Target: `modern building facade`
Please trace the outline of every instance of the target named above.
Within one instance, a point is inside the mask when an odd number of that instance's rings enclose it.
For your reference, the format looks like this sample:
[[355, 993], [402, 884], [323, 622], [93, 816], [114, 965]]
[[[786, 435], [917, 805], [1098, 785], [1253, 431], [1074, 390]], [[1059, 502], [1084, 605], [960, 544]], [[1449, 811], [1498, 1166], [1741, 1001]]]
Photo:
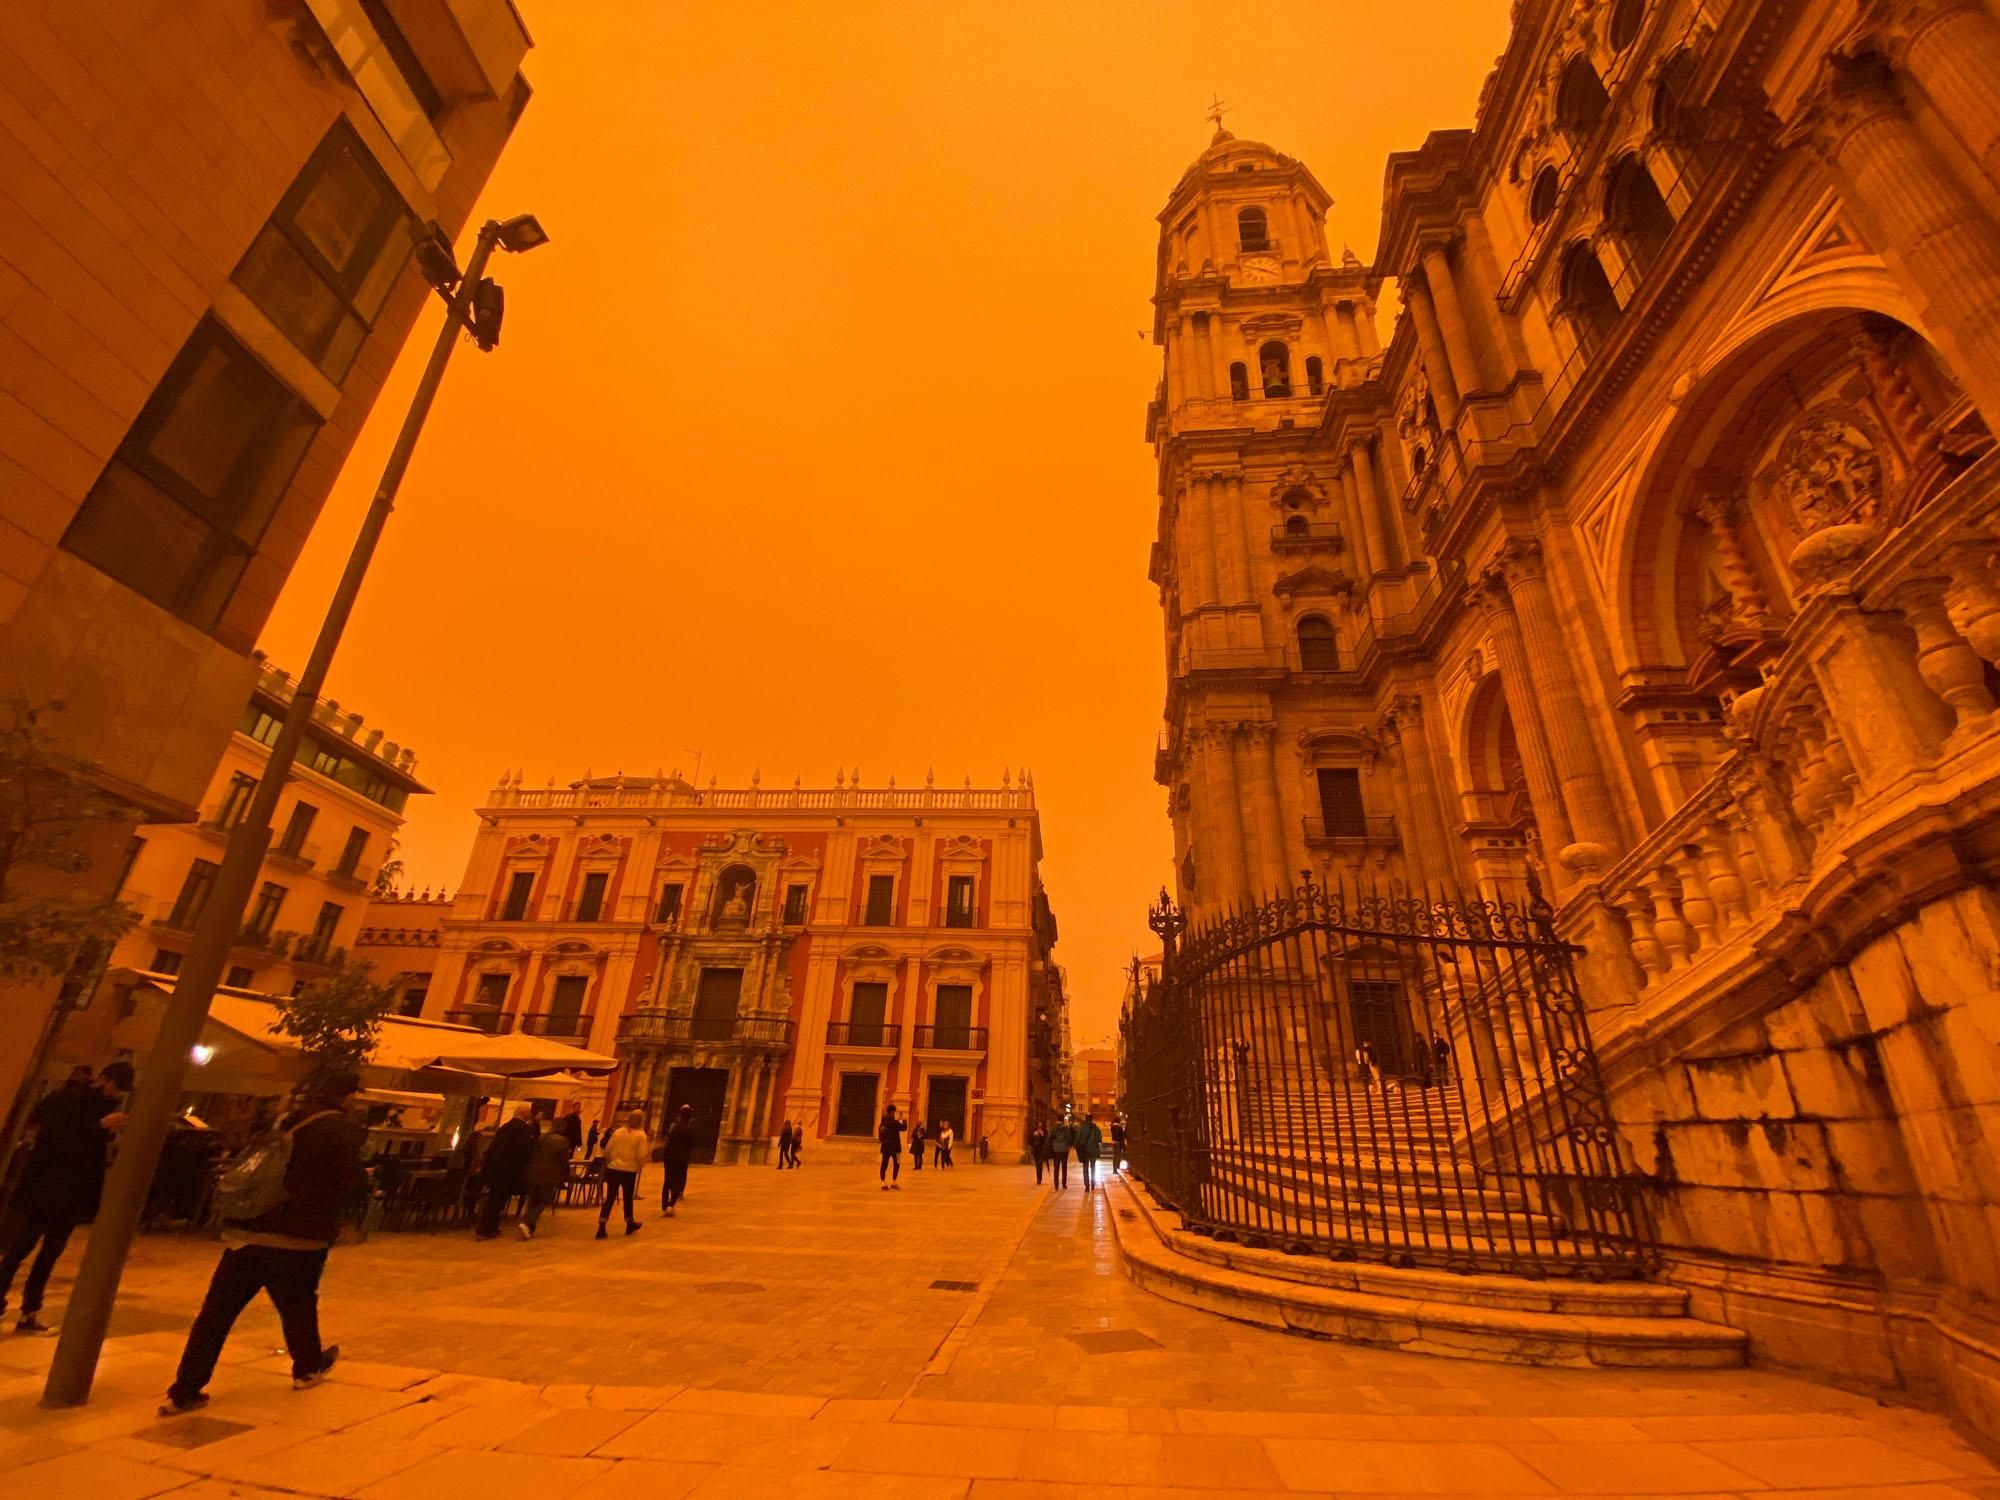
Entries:
[[[571, 1040], [622, 1059], [602, 1109], [641, 1107], [656, 1121], [690, 1104], [719, 1160], [760, 1160], [787, 1118], [811, 1140], [871, 1142], [883, 1106], [896, 1104], [908, 1118], [951, 1122], [960, 1139], [1018, 1156], [1050, 1023], [1055, 925], [1039, 880], [1040, 828], [1031, 783], [1004, 778], [999, 789], [864, 788], [842, 776], [831, 789], [698, 789], [677, 777], [616, 776], [535, 790], [511, 778], [488, 796], [460, 891], [445, 915], [422, 1013], [434, 1018]], [[389, 920], [403, 903], [378, 903], [380, 941], [363, 944], [413, 974], [421, 923]]]
[[1118, 1056], [1116, 1048], [1107, 1044], [1077, 1049], [1072, 1056], [1071, 1104], [1078, 1113], [1087, 1111], [1100, 1123], [1108, 1122], [1119, 1110]]
[[[115, 0], [25, 0], [0, 12], [0, 153], [0, 693], [65, 705], [49, 722], [140, 822], [192, 822], [258, 673], [249, 651], [398, 352], [431, 292], [413, 254], [420, 240], [460, 230], [530, 94], [519, 70], [530, 40], [510, 0], [203, 0], [141, 8]], [[0, 1098], [11, 1093], [43, 1027], [55, 986], [0, 996]], [[131, 824], [101, 830], [88, 878], [105, 894], [118, 886]]]
[[[1670, 1277], [1694, 1289], [1696, 1312], [1749, 1330], [1755, 1357], [1917, 1392], [2000, 1432], [2000, 1187], [1980, 1168], [1998, 1144], [1995, 848], [2000, 848], [2000, 592], [1992, 524], [2000, 503], [2000, 20], [1977, 0], [1789, 5], [1770, 0], [1525, 0], [1469, 130], [1443, 130], [1390, 162], [1374, 261], [1329, 253], [1325, 193], [1302, 163], [1222, 130], [1175, 187], [1163, 214], [1155, 295], [1165, 374], [1147, 415], [1159, 462], [1158, 582], [1170, 651], [1166, 739], [1155, 768], [1170, 795], [1181, 898], [1198, 922], [1314, 877], [1496, 892], [1537, 873], [1571, 939], [1625, 1151], [1648, 1185]], [[1379, 348], [1374, 310], [1392, 285], [1402, 310]]]

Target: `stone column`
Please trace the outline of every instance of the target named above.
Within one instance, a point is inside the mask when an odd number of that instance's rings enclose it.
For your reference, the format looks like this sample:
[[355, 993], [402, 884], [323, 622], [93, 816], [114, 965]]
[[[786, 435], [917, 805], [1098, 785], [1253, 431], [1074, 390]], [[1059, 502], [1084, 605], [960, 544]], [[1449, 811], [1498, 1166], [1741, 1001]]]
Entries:
[[1218, 474], [1196, 476], [1195, 482], [1207, 486], [1204, 501], [1209, 521], [1209, 543], [1215, 562], [1215, 603], [1235, 603], [1247, 597], [1247, 579], [1240, 521], [1231, 513], [1225, 476]]
[[1356, 498], [1368, 552], [1377, 571], [1385, 571], [1395, 567], [1400, 560], [1390, 545], [1384, 526], [1382, 508], [1374, 474], [1372, 445], [1367, 434], [1352, 436], [1349, 441], [1349, 457], [1355, 480]]
[[1255, 858], [1249, 863], [1255, 878], [1254, 897], [1263, 901], [1287, 889], [1286, 873], [1288, 861], [1271, 754], [1275, 726], [1269, 723], [1254, 722], [1245, 726], [1245, 734], [1237, 750], [1241, 772], [1241, 783], [1252, 814], [1256, 845]]
[[1872, 53], [1832, 60], [1833, 78], [1815, 114], [1813, 139], [1880, 240], [1898, 251], [1891, 264], [1906, 273], [1917, 302], [1924, 307], [1926, 329], [1976, 406], [1991, 421], [2000, 419], [2000, 237], [1983, 209], [1932, 150], [1904, 106], [1896, 80], [1884, 58]]
[[1223, 504], [1233, 520], [1233, 536], [1240, 549], [1242, 590], [1229, 603], [1256, 606], [1259, 593], [1255, 562], [1261, 556], [1268, 555], [1268, 539], [1257, 531], [1259, 525], [1268, 525], [1268, 511], [1259, 508], [1254, 516], [1244, 500], [1241, 470], [1229, 473], [1224, 486]]
[[1601, 768], [1571, 664], [1572, 644], [1563, 632], [1547, 582], [1539, 543], [1516, 541], [1503, 550], [1501, 564], [1519, 625], [1535, 699], [1544, 710], [1543, 719], [1575, 839], [1597, 844], [1614, 853], [1623, 847], [1618, 815]]
[[1358, 495], [1358, 483], [1354, 466], [1350, 463], [1342, 468], [1340, 478], [1345, 514], [1346, 541], [1353, 560], [1353, 569], [1357, 579], [1364, 582], [1371, 574], [1375, 565], [1374, 556], [1369, 547]]
[[1429, 290], [1420, 278], [1410, 274], [1403, 279], [1408, 303], [1416, 328], [1426, 374], [1443, 426], [1453, 426], [1459, 407], [1459, 394]]
[[1413, 694], [1396, 698], [1392, 705], [1400, 731], [1421, 866], [1432, 879], [1454, 884], [1458, 877], [1455, 843], [1445, 819], [1421, 698]]
[[1878, 0], [1873, 10], [1886, 24], [1885, 46], [1892, 61], [1900, 63], [1923, 90], [1947, 126], [1961, 139], [1989, 178], [2000, 184], [2000, 86], [2000, 23], [1976, 0]]
[[1216, 583], [1216, 563], [1205, 483], [1197, 477], [1182, 481], [1177, 531], [1182, 565], [1182, 613], [1217, 602]]
[[1420, 248], [1421, 262], [1433, 309], [1457, 391], [1461, 399], [1481, 389], [1483, 384], [1469, 326], [1459, 299], [1446, 245], [1441, 241], [1429, 241]]
[[1211, 911], [1228, 904], [1245, 902], [1251, 882], [1246, 856], [1241, 797], [1234, 757], [1235, 725], [1211, 724], [1202, 727], [1204, 769], [1217, 847], [1208, 855], [1206, 872], [1198, 875]]
[[1549, 855], [1574, 842], [1557, 774], [1542, 721], [1541, 712], [1513, 604], [1498, 572], [1489, 570], [1470, 589], [1484, 613], [1539, 832]]

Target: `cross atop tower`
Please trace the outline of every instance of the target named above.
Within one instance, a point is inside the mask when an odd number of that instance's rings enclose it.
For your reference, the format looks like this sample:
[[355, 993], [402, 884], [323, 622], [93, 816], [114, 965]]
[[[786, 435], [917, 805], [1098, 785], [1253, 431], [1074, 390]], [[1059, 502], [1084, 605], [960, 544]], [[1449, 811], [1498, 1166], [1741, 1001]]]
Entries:
[[1215, 125], [1218, 136], [1224, 134], [1224, 127], [1223, 118], [1229, 107], [1225, 102], [1220, 100], [1219, 95], [1212, 95], [1211, 105], [1205, 117], [1212, 120]]

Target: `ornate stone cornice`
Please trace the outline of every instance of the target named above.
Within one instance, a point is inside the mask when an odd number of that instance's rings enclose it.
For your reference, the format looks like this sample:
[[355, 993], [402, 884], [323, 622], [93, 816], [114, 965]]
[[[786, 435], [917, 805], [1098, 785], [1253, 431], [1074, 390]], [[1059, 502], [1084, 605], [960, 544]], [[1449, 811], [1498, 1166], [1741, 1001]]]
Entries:
[[1891, 60], [1871, 41], [1852, 52], [1830, 54], [1824, 64], [1820, 88], [1781, 138], [1783, 144], [1805, 146], [1833, 166], [1857, 131], [1878, 119], [1903, 117], [1906, 113], [1901, 85]]

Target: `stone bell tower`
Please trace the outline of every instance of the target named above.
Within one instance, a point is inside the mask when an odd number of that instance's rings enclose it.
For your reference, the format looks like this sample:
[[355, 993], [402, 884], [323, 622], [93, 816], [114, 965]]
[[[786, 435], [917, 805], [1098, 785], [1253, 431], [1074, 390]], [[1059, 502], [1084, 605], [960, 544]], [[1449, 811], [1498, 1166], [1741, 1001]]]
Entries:
[[1334, 621], [1361, 577], [1348, 546], [1342, 482], [1316, 435], [1335, 391], [1362, 382], [1377, 352], [1372, 281], [1352, 253], [1330, 254], [1324, 221], [1331, 197], [1302, 163], [1263, 144], [1236, 138], [1218, 120], [1214, 137], [1174, 188], [1160, 217], [1153, 338], [1165, 351], [1163, 379], [1148, 413], [1148, 436], [1157, 453], [1161, 511], [1150, 576], [1161, 588], [1168, 638], [1167, 741], [1155, 770], [1170, 792], [1182, 900], [1204, 911], [1286, 887], [1304, 863], [1304, 794], [1296, 749], [1279, 742], [1272, 694], [1282, 693], [1304, 620], [1308, 636], [1323, 629], [1331, 648]]

